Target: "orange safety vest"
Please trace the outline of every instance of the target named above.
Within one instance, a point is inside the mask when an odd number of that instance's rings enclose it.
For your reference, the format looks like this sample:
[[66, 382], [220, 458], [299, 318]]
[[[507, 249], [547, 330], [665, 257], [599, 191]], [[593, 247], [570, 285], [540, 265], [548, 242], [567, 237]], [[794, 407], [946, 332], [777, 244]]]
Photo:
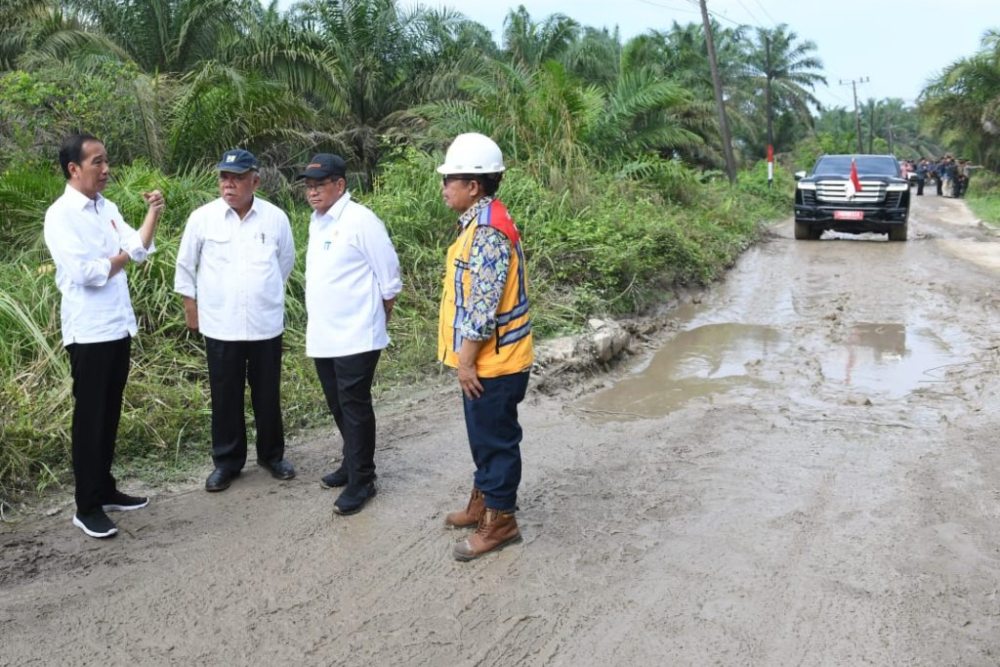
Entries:
[[488, 342], [481, 347], [476, 362], [477, 374], [482, 377], [496, 377], [528, 370], [533, 362], [533, 348], [523, 255], [519, 233], [505, 206], [498, 200], [492, 200], [462, 231], [448, 250], [439, 319], [438, 358], [449, 367], [458, 367], [458, 354], [463, 340], [456, 326], [464, 316], [471, 292], [472, 278], [469, 266], [473, 237], [478, 226], [489, 225], [501, 232], [510, 241], [513, 251], [505, 285], [496, 312], [496, 329], [492, 343]]

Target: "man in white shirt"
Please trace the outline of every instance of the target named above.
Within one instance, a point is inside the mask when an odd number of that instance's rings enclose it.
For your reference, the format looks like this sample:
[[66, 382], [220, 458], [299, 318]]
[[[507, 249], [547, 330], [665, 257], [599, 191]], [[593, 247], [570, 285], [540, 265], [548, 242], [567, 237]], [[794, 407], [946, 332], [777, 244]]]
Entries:
[[67, 181], [65, 191], [45, 212], [44, 238], [56, 267], [56, 282], [62, 296], [60, 309], [63, 343], [70, 356], [74, 401], [72, 429], [72, 458], [77, 509], [72, 522], [90, 537], [105, 538], [117, 534], [115, 523], [104, 512], [134, 510], [148, 505], [148, 498], [130, 496], [118, 490], [111, 472], [124, 391], [129, 370], [131, 337], [137, 334], [137, 323], [132, 307], [124, 268], [130, 261], [143, 262], [153, 249], [153, 237], [166, 202], [158, 190], [142, 194], [149, 208], [138, 232], [125, 222], [116, 206], [101, 195], [109, 179], [109, 162], [103, 142], [90, 134], [77, 134], [65, 138], [59, 152], [60, 165]]
[[280, 404], [280, 382], [285, 284], [293, 268], [295, 256], [294, 243], [288, 217], [282, 210], [254, 195], [260, 182], [257, 159], [248, 151], [237, 149], [225, 152], [218, 166], [221, 197], [191, 212], [178, 250], [174, 290], [182, 295], [187, 327], [204, 335], [211, 393], [213, 471], [206, 481], [206, 491], [224, 491], [240, 473], [247, 459], [247, 435], [244, 417], [244, 387], [249, 384], [257, 434], [257, 464], [267, 469], [275, 479], [286, 480], [295, 477], [294, 467], [284, 459], [285, 446]]
[[313, 358], [327, 402], [343, 439], [343, 459], [340, 467], [322, 478], [321, 483], [328, 488], [345, 487], [334, 504], [334, 511], [341, 515], [357, 514], [376, 493], [374, 456], [376, 420], [372, 405], [371, 388], [380, 352], [390, 343], [386, 327], [397, 295], [402, 287], [398, 258], [382, 221], [369, 209], [352, 201], [346, 182], [346, 163], [339, 155], [318, 153], [298, 176], [304, 180], [306, 198], [314, 211], [311, 217], [306, 262], [306, 305], [307, 309], [306, 354]]

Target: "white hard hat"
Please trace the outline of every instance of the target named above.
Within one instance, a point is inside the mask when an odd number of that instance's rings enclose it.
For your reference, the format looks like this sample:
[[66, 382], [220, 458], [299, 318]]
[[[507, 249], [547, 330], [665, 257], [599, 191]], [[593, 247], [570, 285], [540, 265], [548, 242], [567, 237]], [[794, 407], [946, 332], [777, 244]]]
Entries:
[[465, 133], [457, 136], [447, 150], [444, 163], [437, 168], [437, 172], [445, 175], [454, 174], [489, 174], [502, 172], [505, 170], [502, 153], [498, 145], [491, 138], [479, 133]]

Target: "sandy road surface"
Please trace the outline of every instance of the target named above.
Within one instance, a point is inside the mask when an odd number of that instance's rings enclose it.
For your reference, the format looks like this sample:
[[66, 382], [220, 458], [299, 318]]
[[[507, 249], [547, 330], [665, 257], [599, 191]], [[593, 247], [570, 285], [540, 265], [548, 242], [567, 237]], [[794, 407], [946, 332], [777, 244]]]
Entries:
[[470, 470], [456, 391], [431, 390], [418, 402], [386, 401], [380, 406], [379, 495], [362, 514], [344, 519], [331, 514], [332, 495], [317, 484], [339, 442], [321, 432], [290, 445], [299, 478], [277, 484], [254, 466], [226, 493], [159, 493], [146, 510], [117, 515], [121, 532], [113, 541], [91, 541], [70, 525], [69, 511], [4, 527], [0, 539], [0, 665], [134, 664], [621, 665], [1000, 665], [1000, 377], [997, 351], [1000, 245], [978, 228], [960, 202], [929, 196], [916, 200], [908, 243], [887, 243], [879, 236], [794, 242], [789, 222], [745, 256], [723, 284], [676, 312], [659, 346], [600, 381], [605, 388], [571, 384], [548, 396], [535, 392], [523, 406], [525, 472], [518, 514], [526, 542], [465, 565], [450, 560], [450, 547], [460, 534], [441, 527], [443, 513], [464, 503]]

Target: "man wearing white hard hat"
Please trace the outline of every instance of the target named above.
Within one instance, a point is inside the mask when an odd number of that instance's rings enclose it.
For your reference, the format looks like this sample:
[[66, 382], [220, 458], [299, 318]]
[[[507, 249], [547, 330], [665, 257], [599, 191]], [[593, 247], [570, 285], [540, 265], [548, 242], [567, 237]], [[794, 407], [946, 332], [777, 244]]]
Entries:
[[514, 515], [521, 472], [520, 445], [522, 434], [516, 406], [524, 399], [533, 360], [533, 347], [523, 252], [518, 231], [505, 206], [496, 196], [505, 168], [500, 148], [488, 137], [474, 132], [455, 137], [438, 172], [442, 175], [442, 196], [447, 207], [460, 214], [457, 238], [448, 249], [439, 321], [438, 358], [447, 366], [455, 368], [463, 396], [464, 413], [472, 457], [476, 467], [471, 495], [466, 508], [446, 515], [445, 524], [454, 528], [476, 528], [474, 533], [454, 546], [454, 558], [465, 562], [522, 540]]

